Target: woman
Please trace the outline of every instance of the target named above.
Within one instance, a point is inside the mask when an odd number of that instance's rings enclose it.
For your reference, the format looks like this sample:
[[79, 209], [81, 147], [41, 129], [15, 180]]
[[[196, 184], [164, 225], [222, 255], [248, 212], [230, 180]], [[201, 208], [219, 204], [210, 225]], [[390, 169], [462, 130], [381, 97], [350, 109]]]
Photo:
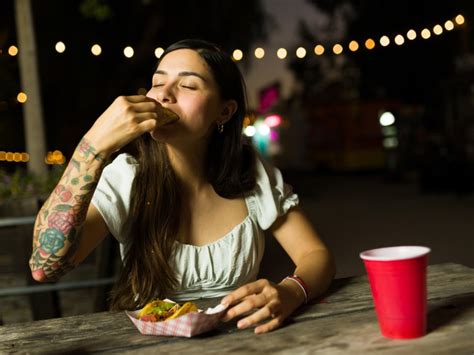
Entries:
[[[254, 329], [257, 334], [277, 328], [298, 307], [326, 290], [334, 274], [334, 267], [330, 254], [306, 218], [298, 208], [298, 198], [283, 181], [280, 172], [265, 165], [249, 146], [242, 143], [242, 125], [246, 110], [244, 85], [239, 70], [232, 60], [214, 45], [198, 40], [183, 40], [169, 47], [162, 56], [152, 79], [152, 86], [146, 96], [118, 97], [97, 120], [78, 145], [61, 180], [38, 214], [35, 226], [32, 255], [30, 262], [33, 277], [40, 282], [57, 279], [78, 265], [110, 232], [120, 243], [124, 269], [112, 293], [111, 309], [137, 309], [155, 297], [167, 297], [178, 300], [225, 296], [221, 302], [230, 306], [224, 319], [228, 320], [258, 309], [238, 321], [238, 327], [245, 328], [269, 320]], [[296, 265], [295, 274], [276, 284], [267, 280], [255, 280], [265, 244], [263, 232], [266, 228], [271, 231]], [[180, 120], [167, 125], [159, 125], [164, 108], [177, 114]], [[121, 153], [107, 167], [105, 162], [115, 153]]]

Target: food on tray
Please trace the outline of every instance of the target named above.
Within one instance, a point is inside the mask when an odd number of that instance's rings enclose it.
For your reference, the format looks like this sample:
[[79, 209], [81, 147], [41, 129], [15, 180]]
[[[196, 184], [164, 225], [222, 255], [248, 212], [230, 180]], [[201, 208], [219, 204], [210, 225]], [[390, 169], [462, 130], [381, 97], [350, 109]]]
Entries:
[[191, 302], [187, 302], [182, 305], [170, 301], [157, 299], [146, 304], [144, 308], [138, 313], [138, 318], [143, 321], [153, 321], [151, 322], [163, 321], [173, 319], [181, 316], [185, 314], [198, 311], [197, 306]]

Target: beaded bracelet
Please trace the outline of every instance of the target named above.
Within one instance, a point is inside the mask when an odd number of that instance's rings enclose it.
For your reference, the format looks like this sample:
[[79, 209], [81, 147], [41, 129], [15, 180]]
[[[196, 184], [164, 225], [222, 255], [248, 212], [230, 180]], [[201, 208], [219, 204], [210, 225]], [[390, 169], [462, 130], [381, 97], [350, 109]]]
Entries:
[[297, 283], [302, 290], [304, 294], [305, 299], [304, 300], [304, 304], [307, 304], [308, 300], [308, 290], [307, 286], [303, 280], [298, 276], [295, 274], [285, 277], [284, 281], [285, 280], [288, 279], [293, 281]]

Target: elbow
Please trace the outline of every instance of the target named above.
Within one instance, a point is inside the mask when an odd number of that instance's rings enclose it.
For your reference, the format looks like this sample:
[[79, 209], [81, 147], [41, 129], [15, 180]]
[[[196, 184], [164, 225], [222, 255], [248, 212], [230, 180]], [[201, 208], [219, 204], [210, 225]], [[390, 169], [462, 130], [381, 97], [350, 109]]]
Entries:
[[45, 273], [43, 269], [42, 268], [38, 268], [40, 269], [31, 270], [31, 274], [33, 279], [38, 282], [43, 283], [47, 281], [48, 281]]

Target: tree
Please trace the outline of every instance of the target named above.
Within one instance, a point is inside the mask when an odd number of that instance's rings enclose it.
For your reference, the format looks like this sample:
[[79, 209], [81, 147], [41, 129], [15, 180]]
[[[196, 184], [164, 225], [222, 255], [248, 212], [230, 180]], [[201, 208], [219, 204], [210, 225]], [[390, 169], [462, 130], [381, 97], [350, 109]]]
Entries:
[[43, 115], [41, 96], [37, 65], [37, 57], [33, 23], [30, 0], [15, 0], [15, 7], [17, 35], [18, 44], [21, 49], [19, 53], [20, 73], [22, 88], [28, 96], [23, 112], [26, 147], [30, 157], [28, 164], [28, 170], [39, 176], [45, 175], [47, 171], [44, 161], [45, 153], [46, 155], [45, 138], [43, 124]]

